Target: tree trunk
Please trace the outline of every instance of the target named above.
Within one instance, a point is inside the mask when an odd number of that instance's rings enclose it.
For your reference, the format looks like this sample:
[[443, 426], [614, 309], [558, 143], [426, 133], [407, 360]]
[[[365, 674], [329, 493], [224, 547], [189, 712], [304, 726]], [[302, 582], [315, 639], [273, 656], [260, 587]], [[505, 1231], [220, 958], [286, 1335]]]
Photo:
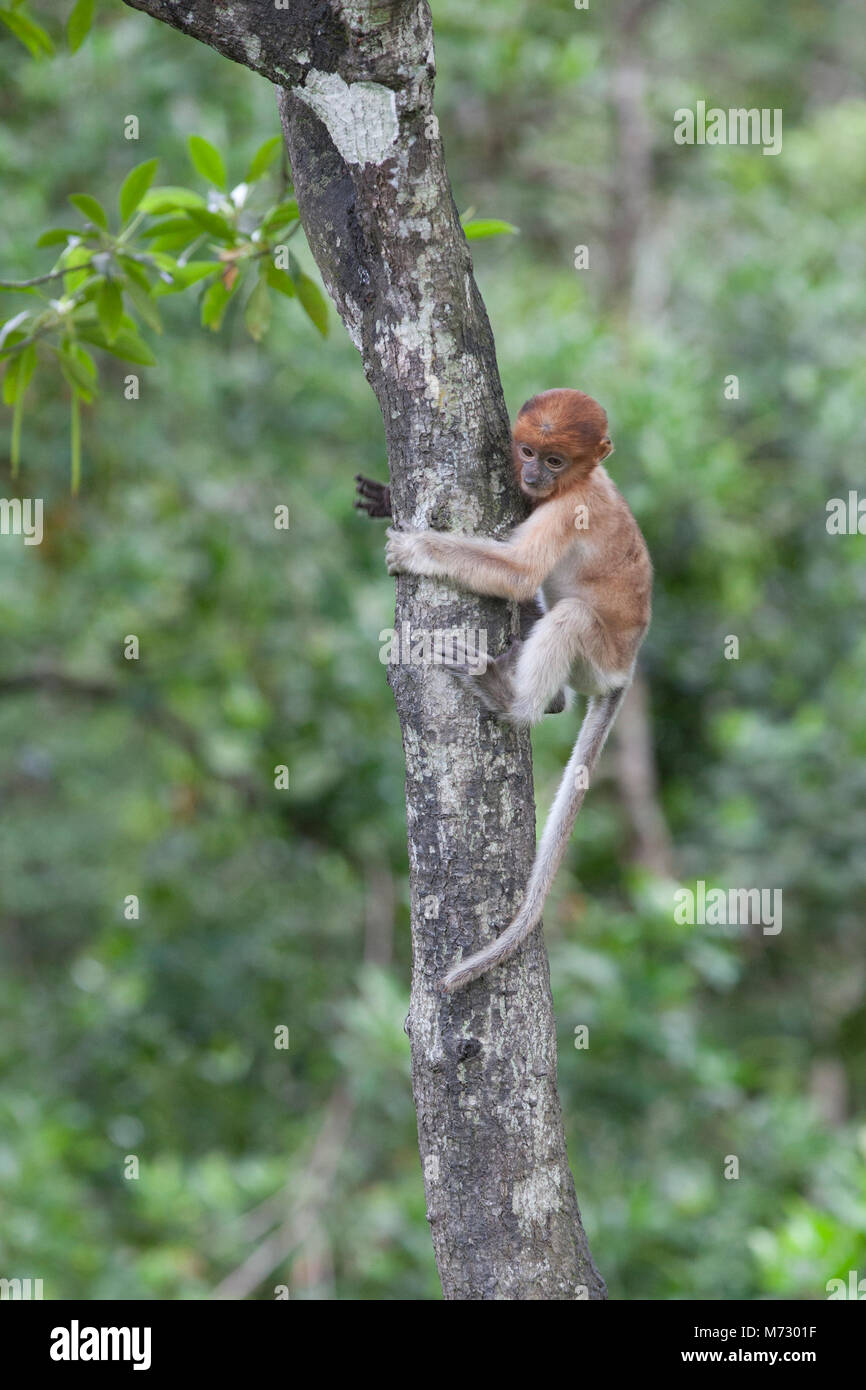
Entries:
[[[449, 187], [432, 101], [434, 70], [431, 17], [425, 0], [367, 4], [294, 0], [288, 10], [275, 10], [273, 0], [183, 0], [126, 0], [270, 78], [279, 87], [278, 100], [304, 229], [328, 290], [362, 359], [384, 417], [396, 525], [502, 534], [522, 513], [510, 476], [509, 431], [489, 325]], [[446, 1299], [601, 1299], [607, 1294], [587, 1246], [567, 1159], [556, 1081], [556, 1043], [546, 955], [540, 931], [512, 961], [448, 999], [435, 986], [445, 967], [504, 930], [519, 902], [534, 851], [534, 808], [529, 736], [483, 715], [459, 683], [435, 665], [395, 664], [389, 669], [402, 727], [405, 754], [414, 967], [408, 1020], [421, 1156], [434, 1246]], [[466, 628], [484, 635], [492, 655], [518, 630], [514, 610], [435, 581], [404, 576], [397, 581], [396, 631], [402, 635]]]
[[[647, 110], [643, 28], [657, 8], [658, 0], [634, 0], [613, 16], [611, 78], [616, 179], [612, 187], [611, 212], [607, 235], [610, 258], [609, 308], [627, 335], [642, 318], [639, 267], [642, 262], [658, 267], [667, 261], [657, 246], [648, 257], [645, 246], [653, 188], [652, 126]], [[673, 844], [660, 799], [648, 684], [639, 666], [614, 729], [615, 761], [621, 798], [631, 829], [630, 861], [668, 880], [674, 876]]]

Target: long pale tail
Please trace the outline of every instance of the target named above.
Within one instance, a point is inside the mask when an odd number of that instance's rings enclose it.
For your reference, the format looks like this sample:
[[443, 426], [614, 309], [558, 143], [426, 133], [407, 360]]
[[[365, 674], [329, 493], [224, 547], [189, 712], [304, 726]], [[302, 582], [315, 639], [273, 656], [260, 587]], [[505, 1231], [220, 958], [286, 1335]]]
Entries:
[[[626, 686], [603, 696], [590, 698], [580, 731], [547, 820], [531, 871], [523, 903], [513, 921], [503, 933], [486, 947], [455, 965], [441, 980], [441, 987], [445, 993], [451, 993], [509, 958], [540, 922], [544, 904], [563, 856], [585, 796], [586, 786], [597, 762], [626, 692]], [[579, 778], [578, 771], [585, 768], [585, 775]]]

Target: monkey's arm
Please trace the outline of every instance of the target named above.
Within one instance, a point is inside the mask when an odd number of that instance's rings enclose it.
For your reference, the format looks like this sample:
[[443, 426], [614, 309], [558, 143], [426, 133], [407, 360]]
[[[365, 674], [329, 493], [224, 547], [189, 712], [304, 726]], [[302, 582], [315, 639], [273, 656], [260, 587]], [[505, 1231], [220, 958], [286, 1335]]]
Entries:
[[389, 486], [367, 478], [362, 475], [354, 475], [357, 486], [354, 507], [364, 511], [372, 518], [392, 517], [390, 490]]
[[[359, 474], [354, 476], [357, 485], [354, 506], [372, 518], [391, 517], [392, 513], [389, 486]], [[544, 609], [537, 594], [529, 600], [520, 604], [520, 640], [525, 641], [534, 625], [543, 614]], [[556, 709], [548, 712], [560, 712]]]
[[574, 540], [570, 507], [551, 502], [539, 508], [504, 541], [428, 530], [411, 532], [389, 529], [385, 560], [391, 573], [403, 572], [451, 579], [458, 584], [478, 593], [526, 603], [536, 595], [545, 578]]
[[386, 562], [390, 574], [406, 573], [451, 579], [458, 584], [477, 593], [525, 602], [535, 595], [544, 576], [531, 556], [523, 554], [513, 540], [504, 541], [431, 531], [405, 532], [389, 528], [386, 550]]

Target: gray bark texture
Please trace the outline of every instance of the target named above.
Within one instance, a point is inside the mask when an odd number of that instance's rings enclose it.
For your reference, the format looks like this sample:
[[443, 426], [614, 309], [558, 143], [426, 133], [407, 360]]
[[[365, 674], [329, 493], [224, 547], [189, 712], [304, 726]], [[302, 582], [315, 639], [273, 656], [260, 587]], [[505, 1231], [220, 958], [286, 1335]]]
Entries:
[[[396, 525], [503, 534], [523, 513], [510, 477], [510, 436], [490, 328], [448, 182], [433, 104], [434, 67], [432, 25], [426, 0], [359, 3], [295, 0], [284, 10], [265, 0], [126, 0], [262, 74], [275, 85], [303, 226], [324, 281], [361, 358], [384, 417]], [[534, 852], [534, 804], [529, 736], [482, 715], [475, 700], [439, 666], [394, 665], [389, 668], [403, 733], [412, 909], [413, 977], [407, 1024], [428, 1215], [444, 1294], [447, 1299], [603, 1299], [607, 1291], [589, 1252], [568, 1164], [556, 1078], [556, 1041], [546, 953], [540, 931], [513, 960], [449, 999], [435, 988], [444, 968], [504, 930], [520, 900]], [[403, 576], [397, 580], [396, 631], [482, 630], [493, 655], [518, 631], [515, 610], [432, 580]]]

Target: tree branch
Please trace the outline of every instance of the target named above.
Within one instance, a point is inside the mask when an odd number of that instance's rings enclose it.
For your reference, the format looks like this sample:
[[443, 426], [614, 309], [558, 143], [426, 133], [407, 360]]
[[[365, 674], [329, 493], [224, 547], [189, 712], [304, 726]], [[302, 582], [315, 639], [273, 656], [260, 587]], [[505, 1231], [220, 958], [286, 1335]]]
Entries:
[[124, 0], [130, 7], [143, 12], [214, 48], [225, 56], [268, 78], [274, 84], [298, 81], [302, 74], [302, 65], [296, 56], [305, 42], [311, 55], [327, 40], [315, 32], [314, 15], [317, 11], [325, 29], [337, 23], [329, 5], [309, 0], [292, 0], [289, 9], [278, 8], [273, 0], [186, 0]]

